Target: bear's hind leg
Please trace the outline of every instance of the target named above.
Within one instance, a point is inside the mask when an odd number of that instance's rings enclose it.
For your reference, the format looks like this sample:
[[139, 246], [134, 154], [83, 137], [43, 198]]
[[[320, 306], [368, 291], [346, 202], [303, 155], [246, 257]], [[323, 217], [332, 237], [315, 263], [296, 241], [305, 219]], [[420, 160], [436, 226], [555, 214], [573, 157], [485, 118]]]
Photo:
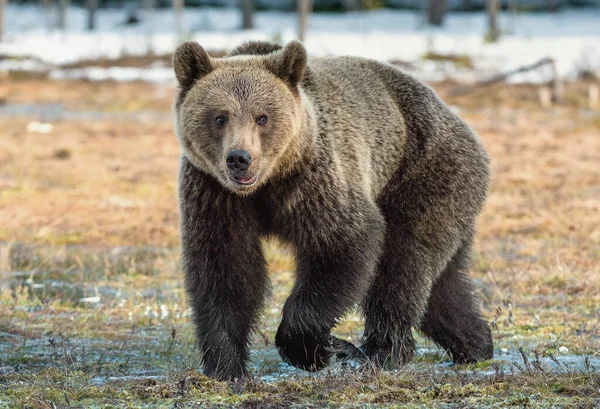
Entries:
[[363, 312], [365, 320], [364, 342], [360, 349], [373, 364], [381, 368], [391, 369], [401, 366], [410, 361], [414, 354], [415, 344], [412, 333], [412, 327], [418, 325], [427, 308], [427, 301], [435, 271], [423, 271], [426, 269], [431, 270], [436, 268], [420, 261], [427, 257], [411, 242], [409, 233], [405, 231], [399, 233], [388, 229], [384, 253], [380, 261], [376, 276], [363, 303]]
[[470, 363], [493, 358], [493, 346], [491, 333], [489, 325], [482, 317], [479, 304], [472, 281], [466, 271], [469, 264], [471, 246], [469, 242], [461, 247], [433, 286], [426, 313], [420, 327], [423, 332], [442, 347], [449, 351], [455, 363]]
[[459, 248], [465, 237], [470, 237], [469, 212], [455, 207], [456, 198], [433, 183], [444, 183], [443, 178], [428, 178], [424, 176], [412, 176], [405, 181], [400, 171], [397, 179], [390, 182], [378, 200], [378, 204], [385, 219], [387, 227], [383, 254], [379, 261], [375, 277], [363, 302], [363, 313], [365, 317], [364, 343], [360, 348], [375, 365], [386, 368], [392, 368], [404, 365], [412, 358], [415, 348], [412, 327], [418, 328], [427, 311], [429, 298], [434, 284]]

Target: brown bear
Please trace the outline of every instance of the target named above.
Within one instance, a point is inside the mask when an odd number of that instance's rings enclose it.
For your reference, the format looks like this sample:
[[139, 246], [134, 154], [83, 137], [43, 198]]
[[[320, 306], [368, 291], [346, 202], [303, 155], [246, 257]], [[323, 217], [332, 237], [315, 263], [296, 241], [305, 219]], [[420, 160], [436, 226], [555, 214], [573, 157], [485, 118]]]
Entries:
[[[199, 44], [187, 41], [174, 52], [173, 66], [180, 89], [175, 103], [176, 133], [182, 147], [179, 180], [180, 224], [185, 285], [192, 309], [205, 374], [220, 379], [236, 379], [247, 375], [248, 342], [268, 292], [269, 282], [260, 239], [274, 235], [293, 248], [297, 264], [295, 284], [284, 306], [275, 342], [284, 361], [307, 370], [317, 370], [327, 365], [334, 354], [342, 358], [361, 358], [385, 369], [404, 364], [414, 355], [413, 327], [420, 330], [449, 352], [456, 363], [473, 362], [493, 357], [493, 343], [488, 323], [482, 317], [473, 284], [467, 273], [476, 221], [486, 197], [490, 176], [488, 158], [476, 134], [443, 103], [429, 87], [391, 65], [358, 57], [308, 58], [304, 46], [295, 40], [284, 47], [266, 42], [249, 42], [222, 58], [211, 58]], [[359, 349], [330, 335], [331, 330], [345, 313], [358, 303], [365, 318], [364, 342]]]

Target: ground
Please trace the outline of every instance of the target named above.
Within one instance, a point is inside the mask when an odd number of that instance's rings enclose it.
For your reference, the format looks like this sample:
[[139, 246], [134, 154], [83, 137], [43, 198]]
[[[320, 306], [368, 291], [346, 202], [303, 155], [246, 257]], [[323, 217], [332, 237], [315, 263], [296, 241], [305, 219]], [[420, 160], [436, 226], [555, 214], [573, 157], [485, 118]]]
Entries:
[[[480, 135], [492, 158], [493, 182], [490, 197], [480, 220], [472, 272], [482, 297], [484, 313], [493, 326], [496, 359], [473, 366], [451, 366], [448, 357], [417, 333], [418, 354], [413, 363], [394, 373], [334, 367], [317, 374], [307, 374], [282, 364], [272, 343], [283, 303], [293, 281], [294, 261], [274, 243], [265, 243], [274, 292], [252, 346], [252, 379], [246, 383], [230, 384], [211, 381], [201, 374], [179, 268], [176, 187], [179, 148], [173, 133], [171, 107], [174, 91], [170, 86], [135, 83], [68, 81], [11, 77], [0, 82], [0, 408], [109, 407], [573, 407], [592, 408], [600, 405], [600, 120], [600, 111], [587, 109], [588, 83], [568, 83], [563, 106], [540, 108], [537, 85], [495, 85], [460, 97], [451, 95], [457, 84], [446, 82], [432, 85]], [[362, 327], [360, 316], [353, 312], [334, 331], [340, 336], [358, 343]]]

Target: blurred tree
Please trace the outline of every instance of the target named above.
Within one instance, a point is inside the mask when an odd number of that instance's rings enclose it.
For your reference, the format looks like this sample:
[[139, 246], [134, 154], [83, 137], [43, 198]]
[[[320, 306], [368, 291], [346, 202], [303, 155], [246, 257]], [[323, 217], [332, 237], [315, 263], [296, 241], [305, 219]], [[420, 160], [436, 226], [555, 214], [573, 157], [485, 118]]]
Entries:
[[362, 8], [368, 10], [384, 8], [386, 4], [384, 0], [361, 0]]
[[517, 16], [518, 10], [518, 5], [517, 0], [508, 0], [508, 9], [510, 17], [509, 22], [509, 30], [508, 28], [509, 33], [514, 34], [514, 30], [515, 22]]
[[369, 10], [378, 9], [385, 7], [385, 0], [341, 0], [341, 5], [343, 10], [346, 11]]
[[499, 35], [497, 23], [497, 17], [499, 4], [499, 0], [487, 0], [486, 3], [488, 18], [488, 32], [486, 36], [486, 40], [491, 42], [495, 42], [499, 39]]
[[53, 3], [52, 5], [52, 0], [42, 0], [42, 4], [45, 16], [46, 22], [46, 29], [49, 31], [53, 29], [55, 20], [53, 18], [52, 13]]
[[359, 0], [342, 0], [341, 2], [343, 10], [346, 11], [355, 11], [360, 9], [361, 7], [361, 1]]
[[58, 28], [62, 30], [66, 30], [67, 20], [67, 14], [70, 4], [70, 0], [59, 0], [58, 19]]
[[173, 7], [175, 18], [175, 23], [178, 36], [181, 40], [185, 34], [183, 19], [184, 7], [184, 0], [173, 0]]
[[241, 0], [242, 15], [243, 15], [242, 29], [251, 29], [255, 26], [253, 25], [254, 9], [254, 0]]
[[307, 24], [312, 8], [312, 0], [297, 0], [297, 4], [299, 21], [299, 30], [298, 37], [300, 41], [304, 41], [305, 37]]
[[148, 54], [153, 54], [153, 37], [155, 21], [154, 16], [154, 9], [156, 5], [156, 0], [142, 0], [143, 14], [143, 20], [146, 26], [146, 49]]
[[447, 0], [429, 0], [428, 2], [427, 17], [428, 23], [432, 25], [438, 26], [442, 25], [447, 6]]
[[98, 0], [85, 0], [85, 6], [88, 12], [87, 28], [90, 32], [91, 31], [95, 30], [96, 26], [96, 13], [98, 6]]
[[4, 15], [6, 3], [6, 0], [0, 0], [0, 42], [2, 41], [4, 32]]

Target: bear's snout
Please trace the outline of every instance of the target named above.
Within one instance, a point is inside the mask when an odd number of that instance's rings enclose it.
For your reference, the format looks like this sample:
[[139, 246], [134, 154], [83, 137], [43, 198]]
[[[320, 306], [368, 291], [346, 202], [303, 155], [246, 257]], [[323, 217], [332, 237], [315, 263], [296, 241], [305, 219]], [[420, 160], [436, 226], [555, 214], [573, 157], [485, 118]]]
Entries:
[[246, 187], [254, 185], [258, 178], [249, 168], [252, 161], [252, 156], [248, 151], [241, 149], [232, 149], [226, 156], [225, 161], [229, 170], [229, 179], [236, 183], [237, 185]]
[[251, 154], [247, 151], [243, 150], [232, 150], [227, 154], [226, 159], [227, 167], [232, 171], [243, 171], [247, 170], [252, 160]]

